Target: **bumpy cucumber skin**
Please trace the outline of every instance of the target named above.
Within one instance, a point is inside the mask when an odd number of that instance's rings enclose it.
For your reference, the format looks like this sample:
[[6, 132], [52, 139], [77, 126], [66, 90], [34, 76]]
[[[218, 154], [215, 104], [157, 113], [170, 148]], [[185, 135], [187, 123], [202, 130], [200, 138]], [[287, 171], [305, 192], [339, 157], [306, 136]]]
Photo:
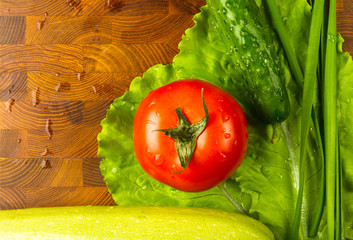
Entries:
[[224, 44], [228, 50], [227, 52], [233, 59], [236, 64], [234, 68], [241, 80], [235, 79], [232, 81], [242, 81], [244, 87], [248, 93], [249, 99], [252, 103], [252, 112], [262, 121], [269, 124], [282, 122], [289, 116], [290, 110], [290, 104], [285, 85], [283, 76], [280, 71], [281, 67], [276, 47], [273, 40], [276, 36], [268, 22], [263, 8], [257, 6], [255, 0], [222, 0], [209, 2], [210, 10], [214, 12], [210, 16], [217, 16], [211, 21], [223, 31]]
[[239, 214], [218, 210], [196, 208], [174, 207], [128, 207], [86, 206], [81, 206], [77, 207], [64, 207], [36, 208], [13, 210], [6, 210], [0, 211], [0, 235], [1, 239], [79, 239], [218, 239], [240, 239], [249, 240], [254, 239], [261, 240], [274, 239], [272, 232], [263, 224], [249, 217]]

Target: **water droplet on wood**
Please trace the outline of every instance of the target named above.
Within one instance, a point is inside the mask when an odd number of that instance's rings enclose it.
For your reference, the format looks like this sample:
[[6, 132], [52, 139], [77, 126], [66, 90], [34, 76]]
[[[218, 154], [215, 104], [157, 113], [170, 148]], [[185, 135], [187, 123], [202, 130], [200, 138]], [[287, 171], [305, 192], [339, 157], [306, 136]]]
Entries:
[[77, 74], [77, 78], [80, 82], [81, 80], [82, 73], [78, 72]]
[[94, 93], [100, 96], [106, 94], [112, 94], [110, 93], [114, 92], [114, 86], [113, 86], [109, 84], [94, 84], [93, 86], [92, 84], [92, 89]]
[[43, 159], [41, 165], [40, 165], [42, 169], [47, 168], [51, 168], [50, 160], [48, 159]]
[[37, 29], [40, 30], [44, 27], [44, 26], [46, 19], [45, 20], [39, 21], [37, 21]]
[[8, 94], [11, 94], [12, 93], [12, 89], [9, 89], [8, 92]]
[[119, 9], [124, 5], [120, 2], [122, 1], [112, 0], [107, 0], [106, 6], [112, 10], [117, 10]]
[[95, 86], [92, 86], [92, 89], [95, 94], [97, 93], [97, 91]]
[[12, 98], [8, 100], [4, 103], [5, 105], [6, 110], [9, 111], [10, 114], [12, 111], [12, 106], [14, 105], [15, 101], [16, 100]]
[[17, 143], [20, 144], [21, 143], [21, 139], [17, 139]]
[[47, 146], [42, 153], [41, 155], [42, 157], [45, 156], [52, 155], [53, 154], [48, 148]]
[[55, 90], [56, 92], [69, 91], [71, 86], [70, 83], [66, 82], [62, 83], [58, 83], [55, 88]]
[[37, 86], [35, 90], [32, 90], [32, 106], [34, 107], [38, 105], [40, 101], [39, 97], [40, 91], [39, 92], [39, 87]]
[[52, 126], [51, 128], [52, 122], [49, 118], [46, 120], [46, 125], [45, 129], [47, 136], [48, 134], [48, 139], [51, 139], [53, 134], [52, 131]]

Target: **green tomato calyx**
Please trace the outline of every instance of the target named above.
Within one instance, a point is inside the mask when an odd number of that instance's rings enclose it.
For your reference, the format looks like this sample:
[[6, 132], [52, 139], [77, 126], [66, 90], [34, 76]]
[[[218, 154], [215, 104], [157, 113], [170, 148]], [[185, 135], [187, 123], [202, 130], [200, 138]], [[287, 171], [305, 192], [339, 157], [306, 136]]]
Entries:
[[196, 147], [196, 142], [198, 137], [205, 129], [209, 119], [208, 109], [204, 100], [203, 95], [203, 90], [202, 88], [201, 93], [203, 106], [205, 115], [198, 123], [190, 124], [185, 116], [179, 107], [175, 109], [175, 111], [178, 117], [178, 126], [174, 128], [167, 129], [163, 129], [155, 130], [163, 132], [168, 136], [176, 141], [176, 148], [179, 159], [183, 170], [177, 173], [184, 171], [190, 162]]

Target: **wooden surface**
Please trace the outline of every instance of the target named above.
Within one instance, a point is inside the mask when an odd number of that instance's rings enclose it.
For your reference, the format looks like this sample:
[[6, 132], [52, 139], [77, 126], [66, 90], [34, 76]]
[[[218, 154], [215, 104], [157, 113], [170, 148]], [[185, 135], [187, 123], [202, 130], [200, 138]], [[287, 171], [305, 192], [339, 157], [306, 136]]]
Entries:
[[[100, 122], [105, 116], [106, 111], [113, 99], [122, 95], [127, 90], [132, 78], [140, 75], [149, 67], [158, 63], [169, 64], [178, 52], [177, 46], [185, 29], [193, 26], [192, 17], [205, 2], [201, 0], [125, 0], [119, 1], [93, 0], [0, 0], [0, 209], [8, 209], [34, 207], [76, 205], [115, 205], [100, 175], [96, 136], [101, 131]], [[345, 39], [344, 49], [353, 53], [353, 0], [339, 0], [337, 6], [338, 20], [338, 29]]]

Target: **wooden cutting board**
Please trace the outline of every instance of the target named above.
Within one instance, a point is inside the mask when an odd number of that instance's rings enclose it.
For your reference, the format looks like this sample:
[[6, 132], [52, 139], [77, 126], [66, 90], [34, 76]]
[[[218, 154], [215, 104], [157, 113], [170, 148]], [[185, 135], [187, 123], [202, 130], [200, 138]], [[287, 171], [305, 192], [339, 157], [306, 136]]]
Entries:
[[[97, 157], [97, 134], [101, 131], [100, 122], [105, 116], [106, 111], [112, 101], [127, 90], [132, 79], [157, 63], [169, 64], [178, 52], [177, 46], [185, 30], [193, 25], [192, 17], [206, 1], [202, 0], [58, 0], [0, 0], [0, 209], [77, 205], [115, 205], [100, 174], [99, 163], [101, 159]], [[339, 0], [337, 6], [338, 20], [338, 29], [345, 39], [344, 49], [353, 53], [353, 0]]]

